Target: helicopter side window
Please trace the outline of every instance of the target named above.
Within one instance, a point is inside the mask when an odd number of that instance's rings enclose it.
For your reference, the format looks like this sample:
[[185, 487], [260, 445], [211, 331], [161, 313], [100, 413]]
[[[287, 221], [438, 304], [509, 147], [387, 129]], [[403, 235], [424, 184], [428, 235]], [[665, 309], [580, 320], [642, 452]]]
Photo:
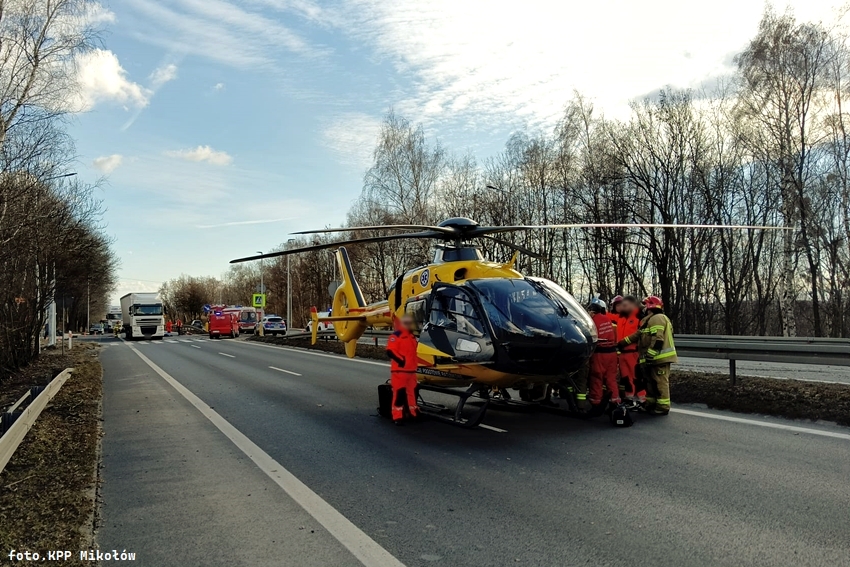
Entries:
[[431, 303], [430, 324], [448, 330], [478, 338], [485, 337], [484, 327], [473, 305], [463, 291], [455, 288], [444, 288], [434, 295]]
[[418, 300], [409, 300], [406, 305], [406, 313], [410, 315], [413, 318], [416, 332], [420, 331], [425, 322], [426, 310], [426, 299], [420, 299]]

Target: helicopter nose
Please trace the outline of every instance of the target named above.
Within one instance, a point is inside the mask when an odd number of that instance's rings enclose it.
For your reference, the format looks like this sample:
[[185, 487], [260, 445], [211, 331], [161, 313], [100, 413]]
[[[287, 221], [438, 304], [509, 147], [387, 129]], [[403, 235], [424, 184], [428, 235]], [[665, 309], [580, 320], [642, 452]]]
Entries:
[[587, 359], [592, 355], [594, 346], [592, 338], [587, 335], [582, 325], [572, 318], [562, 322], [562, 343], [561, 350], [564, 362], [568, 371], [576, 370], [582, 367]]

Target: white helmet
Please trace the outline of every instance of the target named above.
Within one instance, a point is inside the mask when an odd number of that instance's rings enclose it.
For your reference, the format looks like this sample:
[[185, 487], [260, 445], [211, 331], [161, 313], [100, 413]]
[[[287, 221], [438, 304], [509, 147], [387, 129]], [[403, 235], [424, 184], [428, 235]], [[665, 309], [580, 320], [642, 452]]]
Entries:
[[607, 306], [606, 302], [602, 300], [598, 297], [594, 297], [590, 302], [589, 309], [591, 311], [595, 311], [601, 313], [605, 313], [607, 310]]

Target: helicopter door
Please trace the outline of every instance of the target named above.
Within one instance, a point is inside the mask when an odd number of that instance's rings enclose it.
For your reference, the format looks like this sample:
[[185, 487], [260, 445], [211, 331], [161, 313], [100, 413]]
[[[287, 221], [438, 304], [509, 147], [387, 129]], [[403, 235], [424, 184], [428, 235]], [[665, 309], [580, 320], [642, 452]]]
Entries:
[[427, 317], [427, 323], [423, 326], [420, 337], [420, 341], [441, 351], [460, 362], [482, 362], [494, 360], [494, 350], [491, 338], [481, 309], [471, 295], [461, 287], [447, 284], [436, 284], [430, 294]]

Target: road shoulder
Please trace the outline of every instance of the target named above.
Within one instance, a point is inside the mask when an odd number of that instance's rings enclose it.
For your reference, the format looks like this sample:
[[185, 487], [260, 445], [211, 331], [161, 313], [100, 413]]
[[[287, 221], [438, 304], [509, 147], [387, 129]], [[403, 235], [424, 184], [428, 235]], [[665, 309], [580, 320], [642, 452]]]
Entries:
[[352, 555], [265, 475], [226, 438], [128, 348], [118, 344], [104, 352], [104, 421], [101, 528], [97, 537], [100, 548], [133, 551], [141, 565], [255, 565], [289, 564], [358, 565]]

